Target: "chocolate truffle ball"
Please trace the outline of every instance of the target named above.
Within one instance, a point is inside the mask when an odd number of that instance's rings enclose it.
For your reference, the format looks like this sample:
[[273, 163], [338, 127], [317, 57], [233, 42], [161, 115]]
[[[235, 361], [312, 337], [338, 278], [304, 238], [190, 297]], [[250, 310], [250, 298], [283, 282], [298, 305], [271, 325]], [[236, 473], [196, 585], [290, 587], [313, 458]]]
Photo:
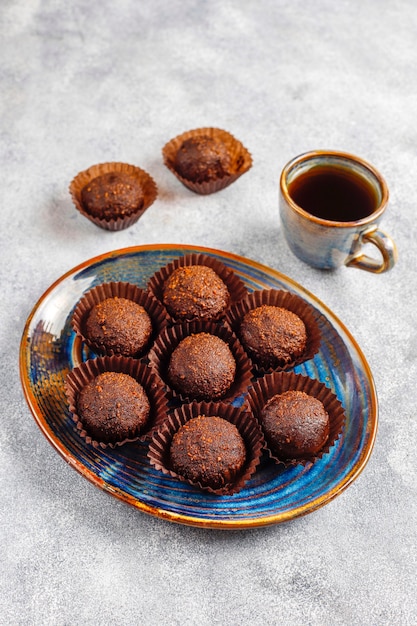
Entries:
[[81, 200], [84, 210], [94, 217], [104, 219], [116, 219], [122, 217], [129, 216], [141, 209], [144, 202], [144, 195], [141, 186], [133, 175], [123, 172], [110, 172], [92, 179], [81, 191]]
[[282, 460], [291, 459], [307, 458], [318, 453], [324, 447], [329, 435], [329, 416], [320, 400], [300, 391], [290, 390], [272, 397], [263, 408], [260, 415], [260, 420], [268, 446], [274, 455]]
[[243, 439], [235, 425], [218, 416], [207, 416], [201, 415], [188, 421], [174, 434], [170, 448], [170, 458], [173, 470], [188, 480], [199, 483], [203, 486], [218, 489], [233, 482], [243, 467], [246, 459], [246, 451]]
[[175, 159], [174, 167], [179, 175], [191, 181], [199, 183], [218, 179], [230, 174], [231, 163], [231, 159], [226, 146], [222, 141], [205, 135], [198, 136], [190, 138], [184, 141], [178, 150]]
[[280, 307], [268, 305], [261, 305], [245, 314], [240, 327], [240, 336], [242, 344], [252, 359], [259, 365], [265, 368], [284, 366], [302, 355], [305, 350], [307, 341], [307, 334], [305, 324], [295, 313]]
[[105, 443], [116, 443], [128, 439], [137, 437], [148, 421], [150, 410], [150, 404], [144, 388], [132, 377], [123, 373], [108, 371], [98, 375], [80, 391], [77, 402], [78, 415], [87, 433], [95, 440]]
[[209, 267], [201, 265], [182, 266], [173, 271], [165, 283], [163, 293], [163, 303], [174, 318], [181, 319], [195, 319], [210, 320], [223, 312], [228, 305], [230, 297], [227, 287], [214, 270]]
[[173, 351], [170, 358], [167, 373], [169, 384], [178, 392], [188, 397], [204, 400], [218, 399], [224, 396], [230, 388], [234, 380], [236, 372], [236, 362], [228, 344], [218, 337], [204, 332], [188, 335], [181, 341]]
[[85, 334], [87, 339], [99, 347], [103, 352], [111, 354], [118, 354], [126, 356], [135, 356], [142, 352], [149, 342], [152, 331], [152, 324], [151, 319], [144, 307], [133, 301], [123, 298], [115, 297], [106, 299], [96, 304], [90, 311], [85, 324]]

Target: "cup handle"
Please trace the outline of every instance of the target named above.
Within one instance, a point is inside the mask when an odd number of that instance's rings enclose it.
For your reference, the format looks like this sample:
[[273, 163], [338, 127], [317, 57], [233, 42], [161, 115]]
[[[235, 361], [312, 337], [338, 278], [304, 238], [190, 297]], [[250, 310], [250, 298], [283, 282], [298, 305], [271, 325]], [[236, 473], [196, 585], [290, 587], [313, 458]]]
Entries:
[[375, 259], [367, 255], [358, 252], [354, 254], [346, 261], [346, 266], [353, 267], [375, 273], [382, 273], [392, 269], [397, 260], [397, 249], [395, 243], [391, 237], [376, 227], [362, 233], [360, 240], [361, 244], [371, 243], [377, 247], [382, 256], [381, 260]]

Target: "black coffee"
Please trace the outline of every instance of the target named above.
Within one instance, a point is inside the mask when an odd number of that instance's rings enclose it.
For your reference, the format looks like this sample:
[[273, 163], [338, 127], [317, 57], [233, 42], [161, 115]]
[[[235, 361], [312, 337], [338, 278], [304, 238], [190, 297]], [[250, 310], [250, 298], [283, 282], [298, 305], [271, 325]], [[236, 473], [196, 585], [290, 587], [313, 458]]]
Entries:
[[309, 213], [320, 218], [332, 221], [341, 221], [345, 222], [359, 220], [368, 216], [374, 212], [378, 205], [377, 192], [367, 179], [358, 174], [347, 169], [329, 166], [318, 166], [301, 174], [288, 185], [289, 194], [295, 203]]

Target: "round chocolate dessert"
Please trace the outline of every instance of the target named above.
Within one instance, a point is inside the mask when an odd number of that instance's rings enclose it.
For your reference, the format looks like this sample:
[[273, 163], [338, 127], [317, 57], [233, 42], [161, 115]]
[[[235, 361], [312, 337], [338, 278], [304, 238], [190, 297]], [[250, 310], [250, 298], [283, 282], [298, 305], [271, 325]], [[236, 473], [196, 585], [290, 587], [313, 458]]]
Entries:
[[114, 443], [137, 437], [146, 425], [150, 412], [150, 404], [144, 388], [132, 377], [123, 373], [109, 371], [98, 375], [80, 391], [77, 402], [77, 410], [81, 421], [87, 433], [95, 440], [105, 443]]
[[163, 293], [163, 303], [172, 316], [179, 319], [200, 319], [207, 320], [212, 319], [223, 312], [229, 304], [229, 291], [224, 283], [214, 270], [209, 267], [201, 265], [182, 266], [173, 271], [165, 283]]
[[305, 324], [295, 313], [280, 307], [268, 305], [261, 305], [245, 314], [240, 327], [240, 336], [242, 344], [252, 359], [262, 367], [267, 368], [286, 365], [302, 355], [305, 350], [307, 342], [307, 334]]
[[260, 415], [260, 420], [268, 446], [274, 455], [283, 460], [305, 458], [315, 455], [324, 447], [329, 435], [329, 416], [320, 400], [309, 395], [304, 392], [292, 390], [273, 396], [265, 405]]
[[144, 202], [144, 196], [142, 188], [134, 176], [125, 172], [111, 172], [101, 175], [91, 180], [81, 191], [81, 199], [84, 210], [94, 217], [104, 219], [116, 219], [122, 217], [129, 216], [141, 209]]
[[178, 174], [184, 178], [197, 183], [215, 180], [221, 178], [230, 174], [231, 163], [231, 159], [226, 146], [222, 141], [205, 135], [196, 137], [192, 137], [184, 141], [176, 154], [174, 166]]
[[218, 399], [224, 396], [230, 388], [234, 380], [236, 372], [236, 362], [228, 344], [218, 337], [204, 332], [192, 334], [184, 338], [173, 351], [170, 358], [167, 372], [168, 382], [176, 391], [188, 397], [204, 400]]
[[152, 332], [152, 325], [150, 317], [144, 307], [131, 300], [115, 297], [106, 299], [96, 304], [90, 311], [85, 324], [85, 332], [86, 338], [104, 352], [112, 354], [118, 354], [126, 356], [136, 356], [144, 350], [150, 339]]
[[173, 470], [188, 480], [213, 489], [218, 489], [233, 482], [243, 467], [246, 460], [246, 450], [244, 441], [235, 425], [220, 417], [200, 415], [187, 421], [174, 435], [170, 447], [170, 458]]

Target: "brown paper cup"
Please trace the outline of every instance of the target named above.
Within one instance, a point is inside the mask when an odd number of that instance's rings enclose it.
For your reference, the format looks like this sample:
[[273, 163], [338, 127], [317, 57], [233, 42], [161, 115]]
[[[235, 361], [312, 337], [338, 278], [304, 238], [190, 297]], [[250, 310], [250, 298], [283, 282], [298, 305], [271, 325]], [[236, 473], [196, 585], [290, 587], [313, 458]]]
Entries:
[[261, 375], [275, 371], [282, 371], [290, 369], [301, 363], [311, 359], [319, 350], [321, 338], [321, 333], [317, 322], [316, 315], [313, 307], [300, 297], [287, 291], [281, 290], [266, 290], [253, 291], [243, 299], [230, 307], [226, 314], [226, 321], [240, 340], [240, 326], [246, 313], [254, 309], [263, 305], [268, 305], [280, 307], [288, 310], [294, 313], [304, 322], [307, 333], [307, 344], [304, 353], [299, 357], [288, 363], [282, 362], [273, 367], [266, 369], [261, 364], [257, 363], [254, 357], [250, 355], [253, 362], [254, 371], [256, 375]]
[[[235, 274], [233, 270], [217, 259], [208, 255], [200, 253], [191, 253], [178, 258], [158, 270], [150, 279], [147, 286], [148, 290], [155, 296], [160, 303], [163, 303], [163, 291], [165, 283], [174, 270], [180, 267], [195, 265], [202, 265], [213, 269], [227, 287], [230, 295], [230, 304], [236, 303], [249, 294], [242, 280]], [[217, 319], [224, 318], [226, 314], [226, 310], [217, 317]], [[172, 322], [176, 320], [167, 314]]]
[[231, 401], [245, 393], [252, 379], [252, 364], [236, 337], [228, 327], [213, 323], [195, 322], [179, 324], [164, 329], [155, 342], [148, 354], [149, 363], [155, 370], [161, 379], [165, 382], [169, 399], [175, 398], [182, 402], [189, 402], [197, 399], [182, 394], [173, 389], [168, 382], [167, 373], [170, 358], [173, 351], [184, 338], [192, 334], [203, 332], [217, 336], [228, 345], [234, 357], [236, 364], [236, 372], [235, 379], [231, 387], [221, 399]]
[[315, 379], [292, 372], [275, 372], [266, 375], [262, 378], [258, 379], [248, 391], [245, 401], [246, 407], [251, 411], [262, 427], [261, 412], [266, 403], [274, 396], [290, 390], [302, 391], [321, 401], [329, 416], [330, 429], [327, 441], [318, 454], [301, 459], [281, 459], [274, 455], [268, 446], [267, 439], [265, 445], [270, 457], [277, 463], [288, 466], [313, 463], [327, 453], [341, 435], [345, 421], [345, 412], [343, 406], [336, 396], [326, 385]]
[[[233, 135], [226, 131], [216, 128], [209, 127], [191, 130], [183, 133], [172, 139], [164, 146], [162, 151], [164, 164], [177, 178], [186, 187], [196, 193], [203, 195], [207, 195], [218, 191], [228, 186], [237, 180], [240, 176], [248, 171], [252, 165], [252, 157], [248, 150]], [[203, 135], [212, 138], [218, 139], [225, 144], [231, 158], [231, 166], [229, 174], [215, 180], [202, 182], [194, 182], [181, 176], [175, 169], [175, 161], [176, 155], [183, 142], [193, 137], [199, 137]]]
[[[146, 354], [156, 337], [167, 324], [167, 320], [165, 310], [153, 295], [133, 284], [125, 282], [110, 282], [100, 284], [93, 288], [84, 295], [77, 304], [74, 310], [72, 318], [72, 326], [78, 337], [90, 348], [95, 352], [101, 354], [103, 353], [103, 347], [90, 341], [86, 333], [85, 326], [89, 313], [94, 306], [108, 298], [112, 298], [116, 297], [130, 300], [142, 306], [148, 314], [151, 320], [153, 330], [149, 341], [146, 347], [137, 355], [129, 355], [143, 358]], [[111, 356], [114, 352], [109, 349], [106, 353]]]
[[[150, 175], [145, 171], [138, 167], [129, 164], [117, 162], [111, 162], [94, 165], [76, 175], [70, 184], [69, 190], [75, 206], [82, 215], [101, 228], [112, 231], [117, 231], [125, 229], [136, 223], [146, 210], [150, 207], [157, 197], [158, 192], [156, 184]], [[101, 175], [114, 172], [121, 173], [126, 173], [134, 176], [142, 189], [144, 197], [144, 201], [141, 207], [134, 213], [130, 215], [113, 219], [98, 218], [92, 215], [84, 208], [81, 197], [82, 189], [95, 178]]]
[[[168, 416], [167, 420], [155, 431], [149, 445], [148, 456], [150, 462], [157, 470], [202, 489], [218, 495], [231, 495], [239, 492], [254, 473], [259, 464], [264, 442], [261, 430], [251, 413], [224, 403], [207, 402], [184, 404]], [[192, 482], [179, 475], [171, 469], [169, 452], [172, 439], [181, 426], [191, 419], [200, 415], [218, 416], [236, 425], [245, 443], [247, 457], [244, 467], [233, 483], [225, 485], [220, 489], [215, 489]]]
[[[65, 389], [70, 411], [80, 435], [89, 444], [103, 449], [107, 447], [113, 448], [137, 440], [144, 441], [150, 438], [154, 432], [165, 419], [168, 411], [166, 398], [163, 390], [163, 386], [156, 373], [147, 365], [129, 357], [113, 356], [105, 356], [89, 360], [70, 371], [66, 378]], [[108, 443], [96, 441], [86, 431], [83, 426], [81, 417], [78, 415], [77, 404], [78, 395], [83, 388], [98, 375], [107, 371], [118, 372], [128, 374], [138, 382], [144, 389], [148, 397], [151, 407], [149, 419], [144, 431], [140, 432], [128, 439], [115, 443]]]

